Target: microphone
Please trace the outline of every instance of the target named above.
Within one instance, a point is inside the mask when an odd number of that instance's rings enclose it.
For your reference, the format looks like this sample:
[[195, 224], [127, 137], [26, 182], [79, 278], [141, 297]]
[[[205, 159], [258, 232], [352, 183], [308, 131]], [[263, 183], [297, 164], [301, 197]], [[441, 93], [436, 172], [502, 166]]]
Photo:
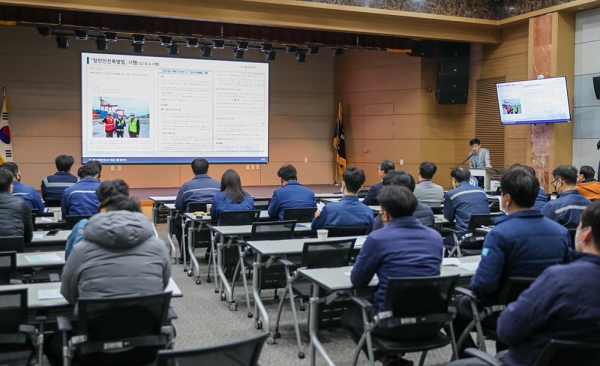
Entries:
[[466, 159], [456, 166], [460, 166], [462, 165], [474, 155], [474, 154], [475, 153], [471, 152]]

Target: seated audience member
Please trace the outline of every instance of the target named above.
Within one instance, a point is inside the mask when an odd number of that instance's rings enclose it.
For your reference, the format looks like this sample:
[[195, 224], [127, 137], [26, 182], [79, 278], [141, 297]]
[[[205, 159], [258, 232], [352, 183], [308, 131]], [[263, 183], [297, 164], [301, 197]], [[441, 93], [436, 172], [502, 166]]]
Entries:
[[555, 221], [569, 229], [575, 229], [579, 223], [582, 211], [592, 202], [587, 199], [576, 189], [577, 171], [575, 167], [566, 165], [562, 165], [553, 170], [552, 174], [554, 179], [551, 184], [559, 195], [558, 198], [549, 202], [544, 206], [543, 211], [544, 215], [554, 221]]
[[53, 175], [44, 178], [41, 184], [41, 194], [44, 199], [61, 199], [64, 190], [76, 184], [78, 180], [76, 176], [72, 175], [70, 171], [74, 163], [74, 160], [72, 156], [65, 155], [61, 155], [55, 158], [55, 164], [58, 171]]
[[357, 196], [357, 192], [362, 188], [365, 181], [365, 174], [362, 169], [351, 166], [343, 172], [342, 190], [343, 196], [339, 202], [333, 202], [326, 205], [321, 212], [317, 211], [311, 225], [313, 231], [329, 226], [371, 226], [373, 223], [373, 212], [371, 209], [360, 202]]
[[[63, 269], [62, 276], [61, 293], [70, 305], [76, 305], [79, 298], [104, 298], [124, 296], [140, 296], [161, 293], [167, 287], [171, 274], [171, 265], [168, 251], [164, 242], [155, 236], [152, 223], [142, 212], [138, 200], [121, 195], [116, 195], [100, 203], [100, 212], [89, 219], [84, 231], [84, 240], [75, 246]], [[62, 341], [60, 336], [54, 336], [46, 344], [46, 353], [51, 365], [60, 365]], [[75, 359], [77, 363], [77, 353]]]
[[586, 199], [591, 200], [595, 200], [600, 198], [600, 182], [594, 179], [595, 173], [594, 169], [590, 166], [582, 166], [579, 171], [576, 188]]
[[[413, 177], [407, 172], [400, 170], [394, 170], [387, 173], [384, 177], [382, 182], [384, 187], [387, 186], [398, 186], [408, 188], [412, 193], [415, 188], [415, 182]], [[430, 207], [422, 203], [418, 203], [413, 215], [415, 217], [425, 226], [433, 228], [435, 224], [435, 219], [434, 214]], [[373, 230], [381, 229], [383, 226], [382, 216], [378, 215], [374, 220], [373, 226]]]
[[[509, 345], [508, 351], [499, 352], [496, 356], [508, 365], [532, 365], [551, 339], [570, 341], [596, 343], [600, 342], [600, 291], [597, 285], [597, 280], [600, 276], [600, 202], [594, 202], [585, 209], [581, 216], [581, 222], [577, 229], [575, 246], [577, 251], [570, 251], [568, 264], [551, 266], [541, 273], [534, 283], [501, 313], [497, 323], [497, 333], [501, 341]], [[489, 365], [475, 359], [463, 359], [450, 364], [454, 366], [465, 365]]]
[[74, 216], [91, 216], [98, 212], [98, 206], [99, 202], [96, 194], [96, 190], [101, 184], [99, 179], [100, 171], [97, 164], [92, 162], [88, 162], [78, 169], [78, 175], [80, 179], [78, 183], [64, 191], [61, 202], [62, 214], [63, 218], [69, 215]]
[[[373, 296], [376, 304], [369, 312], [369, 317], [372, 318], [384, 309], [384, 300], [388, 278], [410, 277], [439, 276], [443, 248], [442, 239], [439, 233], [432, 229], [424, 226], [412, 215], [417, 205], [417, 199], [406, 187], [386, 186], [378, 193], [378, 198], [381, 209], [380, 214], [386, 226], [382, 229], [372, 232], [364, 242], [351, 273], [352, 285], [358, 288], [366, 287], [374, 275], [377, 274], [379, 282]], [[362, 333], [364, 326], [361, 308], [357, 306], [352, 306], [344, 312], [341, 319], [343, 327], [349, 330], [352, 338], [357, 344], [359, 338], [354, 330], [358, 330]], [[408, 334], [392, 334], [378, 327], [373, 332], [387, 338], [400, 340], [410, 338]], [[382, 360], [382, 355], [376, 352], [374, 357], [382, 362], [391, 362], [391, 360]], [[398, 362], [385, 364], [407, 364], [407, 360], [394, 360]]]
[[271, 218], [277, 218], [279, 221], [283, 220], [284, 213], [284, 209], [289, 208], [303, 208], [316, 207], [316, 202], [315, 195], [313, 191], [301, 185], [297, 180], [297, 172], [295, 167], [289, 164], [281, 167], [277, 174], [281, 181], [282, 187], [274, 191], [273, 195], [268, 207], [268, 213]]
[[219, 220], [219, 215], [221, 211], [231, 211], [254, 210], [254, 201], [251, 195], [243, 190], [239, 174], [234, 169], [229, 169], [222, 175], [220, 191], [214, 198], [210, 211], [211, 219], [215, 220]]
[[[380, 182], [385, 175], [390, 171], [394, 170], [396, 165], [391, 161], [386, 159], [381, 162], [378, 168], [378, 175]], [[366, 205], [370, 205], [372, 200], [377, 198], [377, 194], [383, 186], [381, 182], [370, 187], [367, 193], [362, 202]]]
[[14, 178], [13, 183], [12, 195], [20, 198], [24, 200], [28, 205], [32, 209], [37, 209], [39, 215], [43, 214], [45, 208], [43, 203], [37, 191], [33, 187], [20, 183], [21, 179], [21, 175], [18, 167], [16, 163], [10, 162], [5, 162], [1, 167], [6, 169], [12, 172]]
[[[126, 182], [120, 179], [111, 180], [102, 182], [96, 190], [96, 195], [100, 204], [115, 195], [120, 195], [129, 196], [129, 187]], [[67, 260], [74, 246], [82, 240], [83, 240], [84, 229], [89, 219], [82, 219], [73, 227], [70, 235], [68, 236], [65, 249], [65, 260]]]
[[444, 191], [442, 187], [436, 184], [431, 181], [437, 170], [436, 165], [432, 162], [422, 162], [419, 168], [418, 179], [419, 180], [414, 189], [414, 194], [419, 202], [431, 207], [440, 207], [444, 198]]
[[[548, 200], [546, 192], [540, 185], [539, 191], [535, 202], [534, 209], [538, 210], [542, 210], [546, 204]], [[524, 171], [527, 172], [535, 177], [536, 176], [535, 171], [532, 167], [516, 163], [511, 166], [509, 170], [520, 169]]]
[[33, 226], [30, 208], [25, 201], [12, 195], [13, 183], [14, 175], [10, 170], [0, 167], [0, 237], [22, 236], [25, 243], [30, 243], [33, 236]]
[[[539, 189], [539, 181], [529, 173], [520, 169], [513, 169], [501, 177], [502, 208], [508, 215], [496, 218], [494, 228], [485, 237], [480, 264], [470, 282], [471, 289], [481, 296], [483, 306], [495, 305], [505, 282], [509, 277], [536, 277], [549, 266], [562, 263], [567, 256], [570, 240], [569, 232], [562, 226], [544, 217], [541, 211], [533, 208]], [[457, 339], [472, 319], [472, 308], [468, 297], [459, 295], [456, 299], [457, 317], [453, 323]], [[484, 321], [486, 326], [495, 327], [496, 317], [491, 316]], [[463, 348], [474, 347], [474, 341], [468, 336]]]
[[[489, 214], [490, 211], [487, 197], [483, 189], [470, 185], [469, 182], [471, 175], [470, 171], [461, 165], [452, 169], [451, 173], [453, 189], [447, 192], [444, 203], [444, 218], [452, 223], [456, 219], [455, 226], [458, 232], [456, 236], [460, 239], [467, 231], [470, 220], [472, 214]], [[455, 244], [453, 235], [449, 235], [444, 238], [444, 244], [454, 246]], [[474, 242], [473, 244], [464, 242], [463, 247], [467, 249], [476, 249], [481, 244]]]
[[[208, 175], [209, 163], [205, 158], [197, 158], [191, 162], [191, 167], [195, 177], [182, 185], [177, 195], [175, 205], [176, 208], [180, 213], [189, 212], [189, 203], [202, 203], [211, 204], [215, 195], [220, 192], [220, 183], [212, 178]], [[175, 220], [174, 233], [180, 245], [180, 250], [187, 250], [183, 247], [182, 230], [182, 220], [180, 216]]]

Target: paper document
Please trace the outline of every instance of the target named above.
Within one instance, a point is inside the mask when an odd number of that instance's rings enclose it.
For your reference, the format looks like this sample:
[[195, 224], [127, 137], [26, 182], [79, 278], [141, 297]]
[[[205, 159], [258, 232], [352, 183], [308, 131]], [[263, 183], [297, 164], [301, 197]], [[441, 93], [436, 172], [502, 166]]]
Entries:
[[63, 297], [60, 292], [60, 289], [53, 289], [51, 290], [39, 290], [38, 292], [38, 296], [39, 300], [47, 300], [58, 299], [62, 299]]
[[325, 204], [321, 202], [317, 203], [317, 209], [320, 211], [322, 211], [325, 206]]
[[480, 262], [472, 262], [468, 263], [462, 263], [458, 266], [461, 268], [465, 269], [469, 271], [475, 272], [477, 270], [479, 263]]
[[43, 239], [43, 234], [41, 233], [38, 234], [36, 233], [33, 234], [33, 239]]
[[46, 217], [42, 217], [41, 216], [40, 221], [45, 222], [52, 222], [54, 221], [50, 218]]
[[443, 258], [442, 263], [442, 265], [449, 266], [449, 265], [460, 266], [461, 264], [460, 260], [456, 258]]
[[26, 255], [25, 257], [29, 263], [53, 262], [58, 262], [62, 261], [61, 257], [55, 253], [53, 251], [52, 253], [48, 253], [31, 255]]
[[355, 243], [355, 247], [364, 245], [365, 240], [366, 242], [366, 237], [361, 237], [357, 238]]

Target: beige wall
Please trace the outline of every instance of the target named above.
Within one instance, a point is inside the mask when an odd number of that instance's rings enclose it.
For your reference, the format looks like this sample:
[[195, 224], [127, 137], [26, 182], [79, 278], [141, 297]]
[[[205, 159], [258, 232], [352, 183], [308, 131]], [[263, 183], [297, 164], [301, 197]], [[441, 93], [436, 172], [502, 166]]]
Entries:
[[[59, 154], [72, 154], [76, 161], [75, 172], [81, 160], [80, 52], [96, 52], [93, 41], [77, 41], [71, 37], [70, 49], [58, 49], [54, 38], [39, 37], [35, 28], [0, 26], [0, 86], [7, 87], [11, 110], [9, 115], [15, 162], [19, 164], [24, 182], [38, 188], [43, 177], [55, 172], [54, 159]], [[211, 165], [210, 174], [218, 180], [225, 169], [233, 168], [239, 172], [245, 185], [270, 185], [280, 183], [275, 173], [283, 163], [292, 163], [298, 168], [300, 181], [307, 184], [331, 183], [333, 168], [333, 151], [332, 142], [335, 117], [333, 91], [333, 56], [323, 48], [318, 55], [307, 55], [307, 63], [296, 63], [293, 55], [278, 50], [276, 61], [270, 63], [270, 164], [258, 165], [258, 169], [246, 169], [246, 165]], [[103, 179], [123, 178], [134, 188], [159, 187], [178, 187], [193, 176], [189, 165], [123, 165], [120, 172], [108, 165], [103, 168]], [[109, 45], [109, 53], [132, 53], [128, 42], [120, 41]], [[157, 44], [146, 44], [144, 54], [166, 56], [166, 48]], [[231, 49], [213, 51], [213, 58], [232, 60]], [[245, 60], [264, 61], [262, 55], [257, 49], [246, 52]], [[180, 46], [180, 57], [199, 57], [199, 52]]]

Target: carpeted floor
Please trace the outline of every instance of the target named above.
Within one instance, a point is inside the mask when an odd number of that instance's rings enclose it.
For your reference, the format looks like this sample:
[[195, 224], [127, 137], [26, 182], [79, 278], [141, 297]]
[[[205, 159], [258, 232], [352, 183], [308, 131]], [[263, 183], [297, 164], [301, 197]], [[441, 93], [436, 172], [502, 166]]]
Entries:
[[[183, 272], [183, 265], [179, 264], [172, 267], [172, 276], [184, 294], [183, 298], [172, 299], [172, 305], [179, 317], [174, 323], [177, 330], [176, 349], [189, 349], [230, 342], [256, 335], [260, 330], [254, 329], [254, 320], [247, 317], [245, 296], [242, 287], [236, 287], [235, 300], [238, 305], [238, 310], [233, 312], [228, 309], [226, 302], [222, 302], [214, 291], [214, 283], [206, 283], [207, 265], [203, 258], [205, 249], [197, 249], [196, 254], [201, 265], [202, 285], [196, 285], [194, 280]], [[289, 299], [284, 307], [280, 330], [282, 337], [273, 345], [265, 345], [259, 361], [261, 366], [298, 365], [309, 365], [308, 343], [309, 337], [306, 328], [308, 317], [308, 311], [298, 311], [302, 340], [306, 355], [304, 360], [298, 359]], [[341, 366], [350, 365], [355, 345], [347, 334], [340, 327], [329, 330], [319, 331], [319, 338], [334, 363]], [[425, 365], [446, 365], [451, 357], [450, 345], [439, 350], [428, 352]], [[263, 291], [262, 297], [271, 318], [273, 330], [278, 302], [273, 299], [273, 291]], [[157, 227], [160, 237], [166, 242], [166, 225]], [[420, 352], [405, 356], [418, 364]], [[358, 365], [368, 365], [367, 360], [362, 354]], [[324, 360], [317, 354], [317, 365], [325, 365]], [[488, 349], [493, 351], [495, 346], [489, 341]], [[252, 295], [250, 298], [253, 306]]]

